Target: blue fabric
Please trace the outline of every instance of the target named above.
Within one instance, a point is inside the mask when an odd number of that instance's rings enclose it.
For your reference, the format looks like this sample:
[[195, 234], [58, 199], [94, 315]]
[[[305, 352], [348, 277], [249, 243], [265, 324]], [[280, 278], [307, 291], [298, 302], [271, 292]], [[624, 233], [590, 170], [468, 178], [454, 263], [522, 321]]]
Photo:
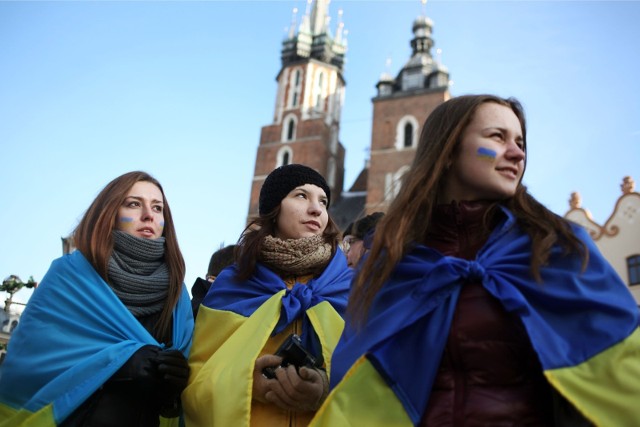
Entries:
[[589, 252], [589, 262], [585, 272], [581, 273], [582, 261], [578, 256], [564, 256], [559, 248], [553, 249], [548, 265], [541, 270], [543, 283], [536, 282], [530, 272], [531, 240], [518, 227], [512, 214], [504, 208], [505, 217], [473, 261], [445, 256], [433, 249], [418, 245], [403, 258], [374, 300], [366, 323], [359, 331], [355, 330], [348, 318], [344, 333], [334, 353], [332, 361], [331, 388], [335, 387], [358, 357], [365, 354], [400, 399], [413, 422], [417, 424], [423, 415], [440, 361], [461, 287], [468, 280], [478, 281], [510, 311], [521, 318], [542, 364], [544, 370], [577, 365], [626, 338], [638, 327], [638, 309], [627, 287], [600, 253], [584, 229], [572, 225], [575, 235], [586, 244]]
[[[34, 413], [52, 402], [56, 421], [60, 423], [122, 366], [136, 350], [145, 345], [160, 345], [127, 309], [79, 251], [74, 252], [54, 261], [32, 296], [10, 341], [7, 356], [0, 368], [0, 402], [16, 409], [25, 409]], [[173, 314], [173, 346], [187, 356], [190, 348], [193, 329], [193, 317], [187, 291], [183, 284], [181, 296]]]
[[[344, 317], [353, 270], [348, 268], [344, 254], [339, 248], [321, 275], [310, 280], [306, 284], [295, 283], [291, 290], [287, 290], [283, 298], [280, 318], [274, 330], [272, 335], [279, 333], [295, 320], [299, 318], [303, 320], [301, 338], [305, 347], [313, 351], [316, 355], [320, 354], [317, 350], [317, 343], [313, 334], [308, 332], [313, 330], [308, 319], [304, 314], [308, 309], [324, 301], [330, 303], [339, 315]], [[226, 268], [218, 275], [201, 304], [212, 309], [232, 311], [243, 316], [248, 317], [273, 295], [288, 288], [282, 278], [264, 265], [258, 262], [253, 276], [247, 280], [242, 282], [236, 281], [237, 269], [236, 264]]]

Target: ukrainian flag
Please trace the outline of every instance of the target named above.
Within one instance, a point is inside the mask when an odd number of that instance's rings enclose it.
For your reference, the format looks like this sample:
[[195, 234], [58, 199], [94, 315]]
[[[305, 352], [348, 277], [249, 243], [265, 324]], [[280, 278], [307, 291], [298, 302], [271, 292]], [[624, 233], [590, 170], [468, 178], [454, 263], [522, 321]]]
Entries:
[[548, 265], [542, 271], [543, 283], [537, 283], [530, 275], [530, 238], [516, 227], [514, 217], [505, 209], [507, 219], [493, 233], [473, 262], [445, 256], [427, 247], [417, 246], [401, 261], [375, 300], [365, 325], [357, 331], [348, 321], [343, 335], [334, 353], [331, 380], [332, 391], [310, 425], [317, 426], [415, 426], [423, 416], [447, 337], [460, 289], [466, 280], [480, 281], [491, 294], [501, 301], [506, 310], [519, 316], [526, 329], [549, 382], [562, 395], [588, 420], [597, 426], [638, 427], [640, 420], [640, 340], [638, 308], [628, 289], [583, 229], [575, 225], [574, 232], [588, 247], [589, 261], [584, 272], [580, 257], [564, 255], [559, 247], [554, 249]]
[[[32, 296], [10, 341], [6, 358], [0, 368], [0, 427], [57, 426], [106, 381], [141, 347], [148, 344], [161, 346], [129, 311], [78, 250], [54, 261], [49, 270]], [[187, 291], [183, 285], [181, 297], [173, 313], [173, 346], [187, 355], [191, 344], [193, 318]]]
[[345, 256], [339, 250], [320, 276], [309, 281], [305, 284], [297, 283], [289, 290], [278, 275], [259, 263], [253, 277], [245, 282], [235, 282], [236, 267], [232, 266], [222, 271], [213, 284], [199, 309], [194, 334], [194, 344], [190, 359], [191, 372], [189, 384], [182, 395], [187, 426], [249, 426], [250, 422], [254, 363], [270, 336], [277, 334], [297, 319], [303, 319], [301, 337], [306, 348], [316, 355], [322, 354], [329, 369], [333, 349], [337, 343], [344, 326], [343, 316], [353, 271], [347, 267]]

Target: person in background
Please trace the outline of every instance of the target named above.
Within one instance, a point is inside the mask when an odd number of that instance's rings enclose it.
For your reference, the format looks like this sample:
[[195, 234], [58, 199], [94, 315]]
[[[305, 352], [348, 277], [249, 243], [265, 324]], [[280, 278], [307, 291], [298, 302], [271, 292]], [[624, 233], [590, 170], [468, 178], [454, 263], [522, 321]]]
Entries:
[[[249, 224], [238, 241], [235, 263], [222, 271], [202, 302], [197, 319], [190, 362], [192, 373], [183, 397], [187, 427], [244, 426], [287, 427], [306, 426], [328, 393], [328, 379], [326, 371], [330, 366], [332, 353], [344, 326], [343, 318], [352, 274], [338, 245], [339, 230], [328, 213], [331, 197], [330, 189], [325, 180], [318, 172], [304, 165], [292, 164], [275, 169], [267, 176], [261, 189], [259, 200], [259, 216]], [[291, 343], [295, 353], [303, 355], [298, 365], [281, 366], [283, 358], [274, 354], [284, 342]], [[299, 336], [300, 342], [293, 339], [292, 334]]]
[[356, 268], [359, 262], [370, 246], [373, 231], [378, 221], [384, 216], [384, 212], [375, 212], [357, 220], [353, 223], [349, 225], [345, 231], [343, 241], [343, 248], [347, 257], [347, 263], [350, 268]]
[[194, 319], [196, 318], [201, 302], [219, 273], [225, 268], [234, 263], [234, 255], [235, 245], [227, 245], [229, 246], [222, 247], [213, 253], [210, 259], [206, 279], [198, 277], [194, 283], [191, 289], [192, 300], [191, 301]]
[[448, 100], [433, 111], [424, 124], [416, 156], [398, 194], [376, 229], [371, 250], [354, 278], [345, 331], [335, 351], [330, 375], [332, 392], [311, 425], [351, 425], [488, 426], [505, 425], [534, 426], [637, 426], [640, 419], [640, 362], [639, 310], [627, 287], [598, 250], [587, 231], [550, 211], [529, 194], [522, 182], [528, 148], [524, 111], [518, 101], [490, 95], [467, 95]]
[[73, 234], [76, 251], [54, 261], [32, 296], [11, 339], [6, 359], [0, 368], [0, 425], [44, 426], [154, 427], [160, 425], [160, 417], [177, 419], [181, 412], [180, 395], [187, 383], [189, 372], [187, 356], [191, 344], [193, 321], [187, 290], [183, 283], [185, 267], [176, 236], [170, 208], [159, 181], [144, 172], [129, 172], [114, 179], [101, 191], [85, 213]]

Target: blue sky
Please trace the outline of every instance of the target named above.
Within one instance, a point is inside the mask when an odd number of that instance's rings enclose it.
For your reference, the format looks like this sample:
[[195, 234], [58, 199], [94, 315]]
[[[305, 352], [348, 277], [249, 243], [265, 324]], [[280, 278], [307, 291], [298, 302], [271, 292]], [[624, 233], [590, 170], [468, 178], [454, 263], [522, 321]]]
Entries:
[[[209, 257], [222, 244], [235, 243], [244, 226], [260, 128], [272, 122], [281, 44], [294, 7], [304, 11], [305, 1], [237, 1], [146, 2], [0, 2], [0, 218], [4, 226], [0, 248], [0, 276], [42, 279], [52, 260], [62, 255], [61, 237], [69, 235], [92, 200], [107, 182], [126, 171], [141, 169], [150, 172], [162, 182], [175, 218], [179, 242], [187, 264], [186, 286], [206, 273]], [[596, 221], [603, 224], [613, 211], [624, 175], [640, 181], [640, 25], [640, 1], [443, 1], [431, 0], [424, 9], [434, 23], [433, 38], [453, 82], [451, 94], [486, 93], [517, 97], [524, 104], [528, 119], [528, 165], [524, 180], [533, 194], [557, 214], [567, 212], [570, 193], [577, 190]], [[363, 166], [371, 138], [372, 99], [379, 76], [386, 71], [394, 76], [409, 58], [412, 21], [423, 11], [420, 1], [333, 1], [330, 6], [333, 28], [340, 8], [349, 34], [345, 77], [347, 84], [340, 139], [347, 150], [345, 188], [350, 186]], [[24, 302], [31, 293], [24, 289], [15, 298]]]

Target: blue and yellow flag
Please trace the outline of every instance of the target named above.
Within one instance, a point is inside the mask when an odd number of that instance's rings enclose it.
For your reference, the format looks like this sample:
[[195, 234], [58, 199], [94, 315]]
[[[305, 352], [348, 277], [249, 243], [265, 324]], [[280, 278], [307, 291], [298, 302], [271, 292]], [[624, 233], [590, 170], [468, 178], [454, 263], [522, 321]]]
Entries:
[[[148, 344], [160, 346], [125, 306], [79, 251], [54, 260], [49, 270], [32, 296], [10, 341], [6, 358], [0, 368], [0, 426], [57, 426], [106, 381], [141, 347]], [[173, 313], [173, 346], [188, 355], [192, 336], [193, 318], [187, 291], [183, 285], [181, 297]]]
[[[277, 334], [297, 319], [303, 319], [302, 341], [317, 355], [322, 354], [329, 368], [332, 353], [344, 327], [343, 315], [345, 310], [352, 272], [348, 267], [343, 253], [338, 251], [320, 276], [309, 281], [305, 284], [297, 283], [290, 290], [278, 275], [259, 263], [253, 277], [244, 282], [235, 282], [236, 267], [232, 266], [222, 271], [213, 284], [199, 309], [194, 334], [194, 344], [189, 361], [191, 368], [189, 385], [183, 394], [186, 425], [207, 427], [222, 426], [248, 426], [250, 422], [252, 387], [254, 363], [270, 336]], [[320, 348], [314, 349], [314, 344], [319, 342]]]
[[576, 256], [565, 256], [560, 248], [553, 249], [548, 265], [541, 270], [543, 282], [538, 284], [530, 274], [530, 238], [516, 226], [512, 214], [505, 209], [506, 219], [493, 233], [473, 262], [447, 256], [424, 246], [417, 246], [400, 262], [374, 302], [365, 325], [357, 332], [348, 323], [334, 354], [331, 381], [332, 391], [311, 424], [316, 426], [397, 425], [416, 425], [423, 416], [444, 348], [461, 286], [468, 280], [478, 281], [511, 312], [520, 317], [537, 353], [548, 381], [590, 421], [597, 426], [632, 427], [640, 421], [640, 340], [638, 308], [628, 289], [582, 228], [574, 225], [574, 232], [588, 247], [589, 260], [586, 270], [582, 272], [582, 260]]

